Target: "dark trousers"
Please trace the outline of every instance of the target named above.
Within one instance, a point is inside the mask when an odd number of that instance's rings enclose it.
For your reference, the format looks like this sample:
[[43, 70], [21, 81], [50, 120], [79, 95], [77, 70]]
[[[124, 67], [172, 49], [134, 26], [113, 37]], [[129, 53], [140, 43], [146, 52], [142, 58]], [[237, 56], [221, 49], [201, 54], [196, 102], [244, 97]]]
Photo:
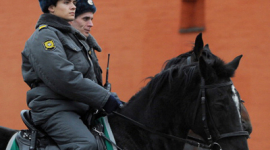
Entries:
[[77, 113], [69, 111], [60, 111], [62, 112], [58, 112], [50, 117], [45, 123], [39, 125], [58, 145], [61, 150], [97, 150], [97, 144], [95, 139], [91, 132], [90, 132]]

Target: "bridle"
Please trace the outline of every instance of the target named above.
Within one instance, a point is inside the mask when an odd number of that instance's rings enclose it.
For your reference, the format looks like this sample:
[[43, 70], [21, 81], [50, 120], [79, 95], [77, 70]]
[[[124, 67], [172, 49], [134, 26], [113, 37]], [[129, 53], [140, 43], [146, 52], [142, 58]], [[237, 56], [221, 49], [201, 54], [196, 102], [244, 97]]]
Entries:
[[211, 121], [214, 127], [214, 130], [217, 136], [217, 139], [213, 140], [212, 136], [210, 133], [207, 121], [207, 117], [206, 113], [207, 107], [207, 100], [205, 94], [206, 89], [216, 88], [219, 87], [228, 86], [233, 84], [232, 81], [221, 83], [219, 84], [205, 85], [205, 82], [203, 78], [201, 78], [201, 101], [202, 115], [202, 119], [204, 127], [204, 130], [207, 137], [207, 144], [208, 142], [211, 146], [218, 145], [220, 148], [221, 150], [221, 146], [216, 142], [222, 139], [230, 137], [245, 136], [249, 137], [249, 133], [246, 131], [238, 131], [227, 133], [220, 134], [220, 133], [215, 125], [213, 118], [210, 112], [210, 110], [208, 110], [208, 113], [210, 117], [210, 121]]
[[[249, 133], [246, 131], [239, 131], [222, 134], [220, 134], [216, 127], [212, 116], [209, 110], [208, 111], [210, 118], [214, 126], [214, 129], [217, 135], [217, 138], [214, 142], [210, 133], [207, 121], [206, 112], [207, 107], [206, 102], [206, 98], [205, 94], [206, 89], [208, 89], [220, 87], [226, 86], [233, 85], [233, 83], [231, 80], [228, 82], [221, 83], [219, 84], [205, 85], [205, 81], [204, 78], [201, 77], [201, 90], [200, 88], [201, 94], [201, 101], [202, 115], [202, 119], [204, 127], [204, 130], [207, 137], [207, 143], [214, 146], [215, 145], [219, 146], [221, 150], [221, 146], [216, 142], [219, 141], [221, 139], [230, 137], [241, 136], [245, 136], [249, 137]], [[191, 64], [191, 56], [187, 57], [187, 63], [188, 65]], [[240, 102], [242, 101], [241, 99]], [[239, 111], [241, 111], [240, 109]]]

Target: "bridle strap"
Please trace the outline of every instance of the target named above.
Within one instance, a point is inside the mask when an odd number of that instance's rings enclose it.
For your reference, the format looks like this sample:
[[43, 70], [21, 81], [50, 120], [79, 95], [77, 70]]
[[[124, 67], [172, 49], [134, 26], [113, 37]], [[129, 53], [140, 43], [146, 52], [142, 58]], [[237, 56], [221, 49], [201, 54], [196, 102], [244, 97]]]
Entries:
[[115, 111], [113, 111], [113, 113], [127, 120], [138, 127], [142, 129], [152, 133], [155, 134], [159, 135], [160, 136], [174, 140], [176, 140], [182, 142], [187, 143], [194, 146], [204, 148], [209, 149], [211, 145], [205, 145], [207, 144], [197, 142], [190, 140], [178, 137], [170, 134], [166, 134], [152, 129], [151, 127], [151, 129], [143, 124], [140, 123], [126, 116]]
[[187, 59], [187, 63], [188, 65], [191, 64], [191, 57], [190, 55]]
[[[214, 84], [208, 85], [201, 84], [201, 89], [208, 89], [220, 87], [231, 85], [234, 83], [231, 81], [227, 82], [218, 84]], [[203, 80], [205, 79], [201, 79]], [[201, 81], [203, 82], [205, 81]]]
[[249, 137], [249, 133], [246, 131], [236, 131], [238, 132], [233, 132], [229, 133], [221, 134], [217, 140], [217, 141], [224, 138], [238, 136], [245, 136]]
[[212, 136], [211, 136], [207, 122], [206, 113], [206, 103], [205, 105], [206, 101], [205, 90], [206, 89], [205, 86], [205, 81], [202, 77], [201, 79], [201, 85], [203, 88], [201, 90], [201, 101], [202, 115], [202, 119], [204, 130], [206, 134], [208, 142], [209, 143], [213, 143]]

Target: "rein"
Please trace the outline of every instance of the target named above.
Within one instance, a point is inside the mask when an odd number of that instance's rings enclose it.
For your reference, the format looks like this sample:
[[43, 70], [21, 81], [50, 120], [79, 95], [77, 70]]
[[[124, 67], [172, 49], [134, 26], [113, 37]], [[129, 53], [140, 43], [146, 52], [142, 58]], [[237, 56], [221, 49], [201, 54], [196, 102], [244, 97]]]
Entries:
[[168, 139], [176, 140], [182, 142], [187, 143], [194, 146], [204, 148], [208, 148], [208, 150], [211, 146], [212, 145], [207, 145], [203, 143], [200, 143], [195, 141], [182, 138], [169, 134], [167, 134], [151, 129], [143, 124], [140, 123], [124, 115], [114, 111], [113, 113], [127, 120], [138, 127], [144, 130], [160, 136], [163, 137], [170, 138]]

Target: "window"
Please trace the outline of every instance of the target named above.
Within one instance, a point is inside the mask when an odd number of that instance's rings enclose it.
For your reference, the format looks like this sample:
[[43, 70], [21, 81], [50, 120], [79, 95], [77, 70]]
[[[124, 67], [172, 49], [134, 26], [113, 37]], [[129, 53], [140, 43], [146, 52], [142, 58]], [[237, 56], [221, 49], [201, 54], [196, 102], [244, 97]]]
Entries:
[[180, 31], [178, 32], [183, 33], [196, 32], [200, 32], [205, 30], [204, 13], [204, 0], [181, 0], [181, 14]]

